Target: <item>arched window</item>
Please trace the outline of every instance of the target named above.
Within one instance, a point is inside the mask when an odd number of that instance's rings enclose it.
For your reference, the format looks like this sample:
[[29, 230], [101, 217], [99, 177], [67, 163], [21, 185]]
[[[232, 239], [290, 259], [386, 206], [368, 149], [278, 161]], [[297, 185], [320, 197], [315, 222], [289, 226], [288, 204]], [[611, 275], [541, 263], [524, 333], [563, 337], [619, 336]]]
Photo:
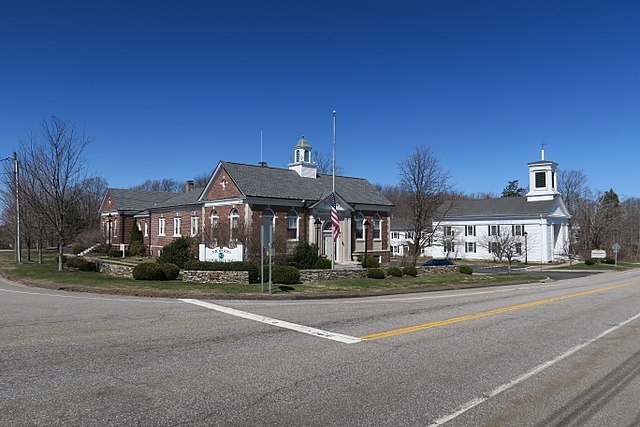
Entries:
[[305, 159], [305, 162], [311, 162], [311, 155], [310, 151], [306, 150], [305, 149], [304, 155]]
[[287, 215], [287, 238], [290, 240], [298, 240], [298, 214], [294, 210], [290, 210]]
[[213, 247], [217, 247], [218, 245], [218, 222], [219, 218], [216, 210], [213, 210], [210, 215], [210, 232], [211, 246]]
[[230, 220], [230, 240], [234, 242], [237, 240], [238, 236], [239, 220], [239, 216], [238, 212], [235, 208], [233, 209], [232, 209], [229, 216]]
[[381, 220], [380, 216], [377, 214], [372, 218], [373, 226], [373, 239], [376, 240], [381, 240]]
[[262, 214], [262, 219], [264, 244], [267, 245], [269, 241], [273, 242], [273, 233], [275, 226], [275, 217], [274, 212], [270, 209], [265, 209]]
[[355, 224], [355, 235], [356, 239], [363, 239], [365, 238], [364, 233], [364, 217], [362, 213], [358, 213], [354, 218]]

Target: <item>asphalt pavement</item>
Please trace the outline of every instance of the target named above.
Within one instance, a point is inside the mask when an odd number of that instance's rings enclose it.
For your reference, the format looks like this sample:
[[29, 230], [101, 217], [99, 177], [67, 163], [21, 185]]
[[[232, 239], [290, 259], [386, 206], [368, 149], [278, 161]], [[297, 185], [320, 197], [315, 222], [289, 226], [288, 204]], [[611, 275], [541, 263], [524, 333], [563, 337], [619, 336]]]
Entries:
[[637, 398], [640, 387], [640, 273], [632, 271], [600, 274], [549, 283], [337, 300], [273, 301], [196, 301], [108, 296], [35, 289], [0, 281], [0, 425], [23, 426], [151, 425], [334, 426], [384, 425], [519, 426], [640, 426]]

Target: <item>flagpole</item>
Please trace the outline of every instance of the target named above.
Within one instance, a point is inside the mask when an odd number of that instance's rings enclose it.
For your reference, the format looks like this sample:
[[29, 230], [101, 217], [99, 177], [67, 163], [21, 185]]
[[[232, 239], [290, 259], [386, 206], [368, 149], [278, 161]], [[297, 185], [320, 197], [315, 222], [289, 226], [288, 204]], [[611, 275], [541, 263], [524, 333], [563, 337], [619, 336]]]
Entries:
[[[334, 204], [335, 202], [335, 169], [336, 161], [335, 163], [336, 153], [336, 112], [337, 111], [333, 110], [333, 123], [332, 146], [333, 157], [332, 166], [332, 189]], [[335, 225], [333, 225], [332, 232], [332, 247], [331, 266], [332, 271], [335, 265], [336, 248], [337, 240], [335, 237]]]

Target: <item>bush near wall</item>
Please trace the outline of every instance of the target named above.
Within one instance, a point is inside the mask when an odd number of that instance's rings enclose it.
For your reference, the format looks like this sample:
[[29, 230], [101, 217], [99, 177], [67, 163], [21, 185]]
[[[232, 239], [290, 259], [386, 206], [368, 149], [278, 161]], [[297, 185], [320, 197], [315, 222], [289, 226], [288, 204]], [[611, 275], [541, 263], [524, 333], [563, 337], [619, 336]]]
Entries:
[[298, 269], [292, 266], [273, 265], [272, 270], [272, 282], [282, 284], [298, 284], [300, 277], [300, 273]]
[[379, 261], [377, 257], [368, 257], [362, 259], [362, 267], [365, 268], [379, 268]]
[[415, 277], [417, 277], [418, 273], [418, 271], [416, 267], [412, 266], [405, 266], [403, 269], [403, 274]]
[[313, 267], [313, 269], [330, 269], [331, 267], [331, 262], [329, 259], [325, 258], [318, 258], [315, 263]]
[[160, 264], [154, 263], [141, 263], [136, 266], [133, 270], [133, 278], [136, 280], [167, 280], [167, 277], [163, 269]]
[[192, 244], [192, 238], [188, 237], [180, 237], [163, 247], [161, 254], [158, 258], [159, 263], [171, 263], [176, 265], [180, 268], [185, 268], [185, 263], [194, 259], [191, 248]]
[[372, 268], [368, 270], [367, 275], [368, 278], [379, 279], [383, 279], [385, 278], [385, 274], [383, 270], [379, 268]]
[[70, 269], [76, 269], [80, 271], [84, 271], [93, 272], [98, 271], [97, 263], [78, 257], [68, 257], [65, 261], [66, 267]]
[[396, 266], [392, 266], [387, 268], [387, 275], [397, 277], [401, 277], [403, 276], [403, 272], [401, 268]]
[[465, 265], [463, 265], [459, 267], [459, 272], [463, 274], [467, 274], [471, 275], [473, 272], [473, 270], [471, 266]]

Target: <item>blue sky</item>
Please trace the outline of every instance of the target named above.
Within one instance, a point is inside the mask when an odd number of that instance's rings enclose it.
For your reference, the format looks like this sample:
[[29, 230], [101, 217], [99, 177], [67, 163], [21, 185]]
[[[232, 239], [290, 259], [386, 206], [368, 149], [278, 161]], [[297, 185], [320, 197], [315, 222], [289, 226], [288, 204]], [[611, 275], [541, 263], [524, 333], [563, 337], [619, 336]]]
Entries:
[[637, 164], [640, 157], [640, 4], [636, 1], [550, 1], [187, 1], [121, 2], [0, 0], [0, 158], [11, 154], [19, 140], [51, 113], [83, 125], [94, 140], [87, 153], [91, 169], [115, 187], [128, 187], [149, 179], [173, 178], [182, 181], [213, 169], [219, 160], [252, 163], [260, 161], [260, 129], [263, 133], [263, 156], [270, 166], [286, 167], [299, 135], [304, 134], [317, 151], [331, 152], [332, 110], [337, 110], [337, 158], [346, 175], [365, 177], [374, 183], [396, 184], [399, 162], [420, 145], [431, 147], [459, 191], [500, 193], [510, 179], [528, 185], [527, 162], [539, 160], [541, 144], [546, 144], [546, 156], [565, 169], [583, 169], [595, 190], [614, 188], [622, 198], [639, 196]]

